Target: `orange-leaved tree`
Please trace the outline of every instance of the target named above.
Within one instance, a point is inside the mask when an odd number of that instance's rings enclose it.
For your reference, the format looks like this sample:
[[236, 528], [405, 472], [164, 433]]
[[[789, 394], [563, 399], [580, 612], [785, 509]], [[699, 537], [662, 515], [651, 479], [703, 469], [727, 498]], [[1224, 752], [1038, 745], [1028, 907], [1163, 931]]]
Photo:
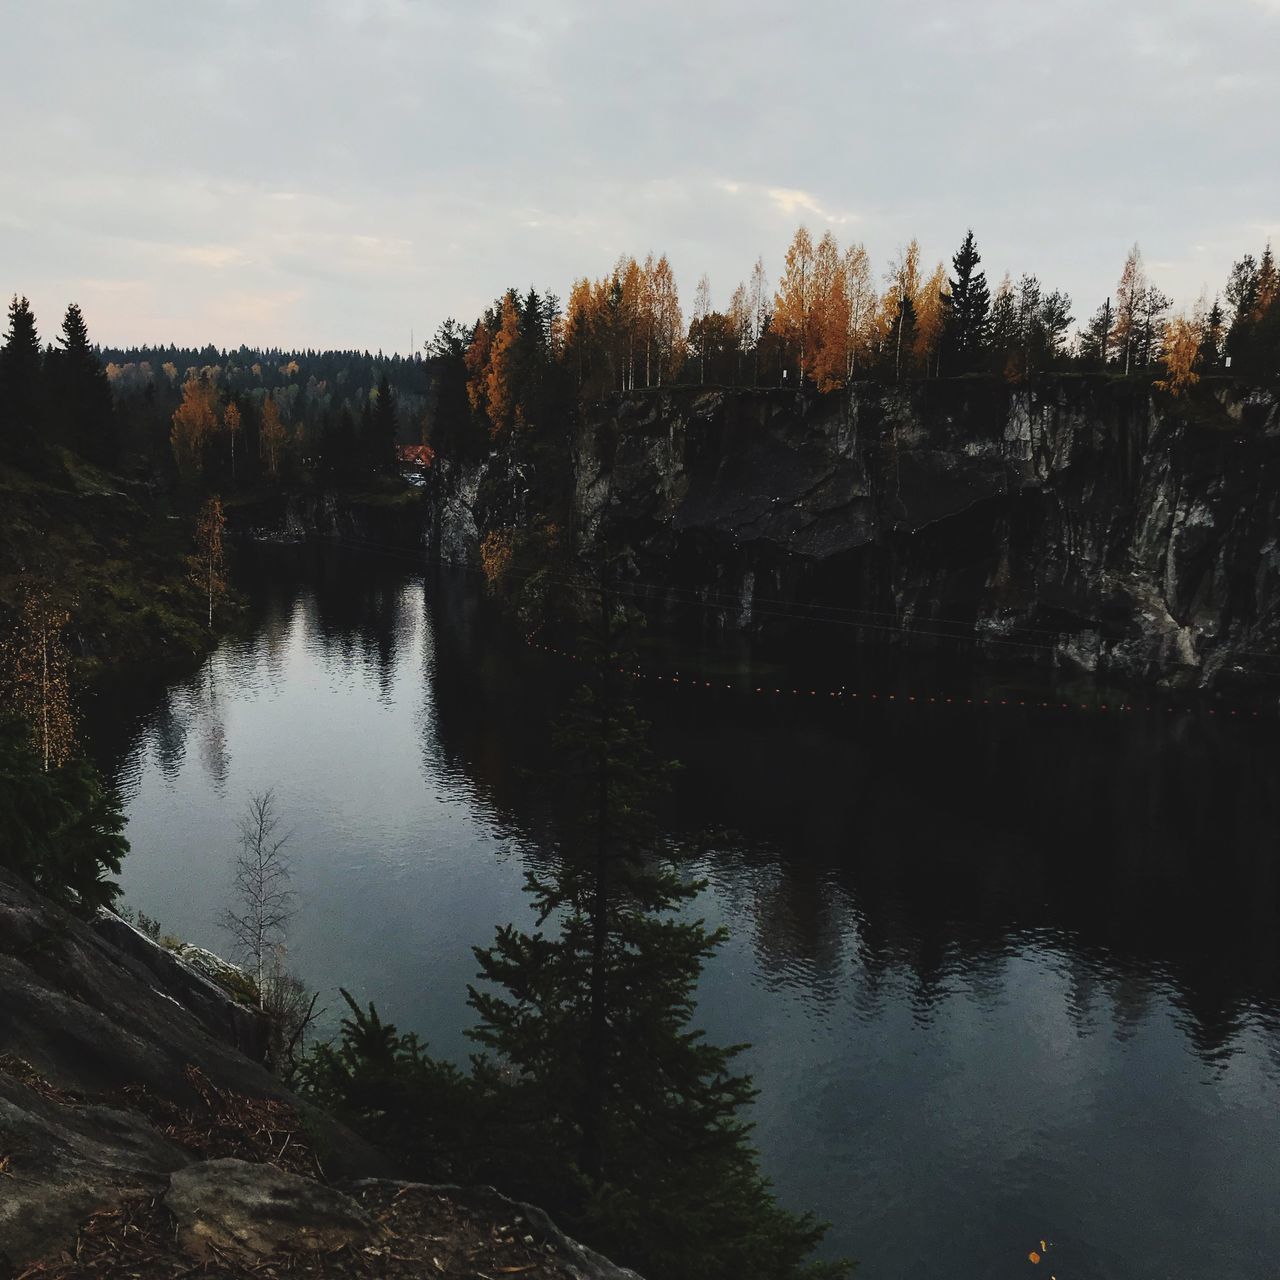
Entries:
[[1162, 356], [1165, 376], [1154, 385], [1176, 397], [1181, 396], [1198, 383], [1200, 376], [1195, 367], [1200, 351], [1203, 333], [1202, 326], [1188, 320], [1183, 316], [1177, 316], [1165, 328]]
[[182, 385], [182, 400], [172, 417], [171, 443], [179, 473], [183, 480], [192, 480], [199, 475], [203, 465], [203, 451], [205, 443], [218, 428], [217, 392], [213, 383], [205, 377], [191, 377]]
[[800, 381], [804, 379], [812, 346], [811, 324], [813, 308], [815, 249], [808, 229], [802, 225], [797, 229], [786, 255], [784, 269], [774, 300], [773, 327], [787, 344], [798, 351]]

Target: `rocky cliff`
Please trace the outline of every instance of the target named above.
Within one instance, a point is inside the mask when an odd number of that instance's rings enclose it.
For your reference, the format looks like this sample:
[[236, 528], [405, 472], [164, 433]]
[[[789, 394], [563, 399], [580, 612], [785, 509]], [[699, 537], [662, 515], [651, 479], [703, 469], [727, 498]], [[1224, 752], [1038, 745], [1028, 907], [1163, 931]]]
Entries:
[[[572, 449], [573, 524], [577, 546], [621, 554], [632, 588], [658, 610], [691, 612], [717, 628], [783, 632], [804, 618], [842, 623], [851, 641], [976, 644], [994, 653], [1136, 681], [1202, 687], [1280, 681], [1280, 399], [1274, 390], [1207, 381], [1178, 401], [1143, 381], [1062, 375], [1019, 388], [983, 379], [938, 380], [900, 387], [866, 383], [826, 396], [790, 392], [684, 388], [618, 396], [585, 410]], [[525, 478], [500, 452], [479, 467], [444, 474], [433, 501], [433, 546], [445, 560], [469, 560], [488, 529], [518, 523]]]

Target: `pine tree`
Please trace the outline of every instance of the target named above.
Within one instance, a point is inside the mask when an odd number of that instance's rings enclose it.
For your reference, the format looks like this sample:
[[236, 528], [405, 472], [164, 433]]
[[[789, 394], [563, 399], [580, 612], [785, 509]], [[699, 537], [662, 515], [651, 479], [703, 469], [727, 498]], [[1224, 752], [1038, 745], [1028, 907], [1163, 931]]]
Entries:
[[984, 272], [977, 269], [981, 260], [971, 228], [951, 262], [956, 272], [950, 281], [950, 299], [947, 340], [952, 373], [967, 373], [978, 367], [985, 346], [990, 308], [990, 293]]
[[1081, 337], [1080, 346], [1080, 357], [1088, 367], [1103, 370], [1107, 365], [1110, 355], [1110, 339], [1114, 321], [1114, 315], [1110, 299], [1108, 297], [1095, 313]]
[[8, 310], [9, 327], [0, 351], [0, 447], [11, 449], [31, 445], [41, 424], [40, 395], [42, 361], [41, 350], [34, 317], [27, 298], [14, 295]]
[[1052, 367], [1066, 349], [1066, 333], [1075, 317], [1071, 313], [1071, 297], [1059, 289], [1053, 289], [1052, 293], [1046, 293], [1041, 303], [1041, 338], [1042, 342], [1041, 357], [1045, 367]]
[[681, 874], [679, 851], [663, 836], [654, 811], [670, 771], [648, 752], [645, 725], [615, 687], [620, 656], [607, 595], [602, 593], [602, 622], [595, 647], [596, 681], [577, 695], [555, 738], [565, 786], [561, 839], [553, 866], [527, 877], [539, 926], [533, 934], [503, 925], [492, 947], [476, 952], [487, 988], [469, 990], [479, 1021], [472, 1035], [515, 1073], [508, 1078], [486, 1057], [477, 1062], [477, 1077], [495, 1092], [509, 1090], [515, 1159], [533, 1161], [524, 1176], [577, 1234], [656, 1280], [708, 1280], [799, 1276], [824, 1229], [809, 1216], [788, 1214], [776, 1205], [761, 1175], [739, 1111], [755, 1094], [748, 1077], [731, 1074], [736, 1049], [715, 1047], [690, 1027], [699, 972], [725, 935], [683, 914], [702, 886]]
[[[1225, 354], [1230, 360], [1232, 373], [1245, 376], [1270, 375], [1276, 373], [1274, 332], [1270, 342], [1264, 336], [1264, 330], [1273, 331], [1279, 327], [1280, 316], [1272, 317], [1276, 309], [1277, 273], [1271, 249], [1268, 244], [1260, 262], [1248, 254], [1234, 264], [1224, 291], [1231, 310], [1231, 320], [1225, 340]], [[1269, 344], [1273, 348], [1270, 362], [1264, 350]]]
[[1139, 301], [1135, 349], [1135, 362], [1138, 367], [1146, 367], [1155, 363], [1159, 358], [1165, 327], [1164, 316], [1172, 304], [1171, 298], [1153, 284], [1147, 283]]

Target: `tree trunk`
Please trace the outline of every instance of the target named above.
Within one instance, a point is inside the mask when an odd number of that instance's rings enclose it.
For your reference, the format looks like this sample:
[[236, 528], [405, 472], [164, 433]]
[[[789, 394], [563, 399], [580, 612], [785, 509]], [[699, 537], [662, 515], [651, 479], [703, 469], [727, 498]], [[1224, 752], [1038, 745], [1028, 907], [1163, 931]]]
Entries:
[[600, 751], [597, 770], [597, 833], [592, 904], [592, 953], [590, 981], [588, 1034], [585, 1047], [581, 1166], [584, 1173], [596, 1187], [603, 1182], [604, 1161], [600, 1135], [604, 1090], [604, 1064], [607, 1023], [605, 972], [608, 920], [608, 890], [607, 869], [609, 854], [608, 806], [609, 802], [608, 738], [610, 729], [608, 677], [609, 655], [609, 600], [602, 580], [600, 593], [603, 635], [605, 647], [600, 668]]

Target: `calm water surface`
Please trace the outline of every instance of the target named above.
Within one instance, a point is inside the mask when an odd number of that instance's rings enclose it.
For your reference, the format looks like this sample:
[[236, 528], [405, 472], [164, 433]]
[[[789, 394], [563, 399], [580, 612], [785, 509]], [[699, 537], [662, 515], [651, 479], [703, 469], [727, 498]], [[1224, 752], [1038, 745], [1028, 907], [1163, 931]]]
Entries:
[[[756, 1139], [782, 1200], [830, 1218], [829, 1252], [861, 1258], [860, 1276], [1236, 1279], [1280, 1276], [1280, 736], [1275, 725], [1191, 714], [1111, 716], [907, 704], [908, 694], [1008, 694], [941, 669], [845, 652], [824, 657], [826, 682], [899, 695], [871, 706], [666, 689], [644, 702], [662, 751], [683, 761], [671, 826], [728, 831], [700, 869], [710, 883], [698, 910], [732, 936], [704, 976], [699, 1017], [714, 1038], [752, 1043], [744, 1061], [759, 1086]], [[465, 1059], [471, 953], [502, 922], [530, 923], [521, 878], [537, 848], [538, 796], [526, 773], [545, 753], [548, 717], [575, 674], [571, 663], [519, 645], [462, 583], [313, 547], [255, 551], [244, 571], [253, 621], [246, 639], [223, 645], [195, 675], [166, 684], [141, 679], [99, 696], [88, 715], [96, 750], [125, 793], [132, 850], [122, 875], [126, 899], [180, 936], [226, 951], [217, 917], [228, 903], [236, 821], [250, 792], [274, 786], [288, 828], [298, 902], [289, 961], [338, 1017], [340, 984], [445, 1055]], [[699, 661], [720, 679], [819, 683], [806, 667], [739, 669], [722, 653]], [[649, 642], [654, 666], [697, 664]], [[1026, 1256], [1044, 1238], [1052, 1247], [1038, 1268]]]

